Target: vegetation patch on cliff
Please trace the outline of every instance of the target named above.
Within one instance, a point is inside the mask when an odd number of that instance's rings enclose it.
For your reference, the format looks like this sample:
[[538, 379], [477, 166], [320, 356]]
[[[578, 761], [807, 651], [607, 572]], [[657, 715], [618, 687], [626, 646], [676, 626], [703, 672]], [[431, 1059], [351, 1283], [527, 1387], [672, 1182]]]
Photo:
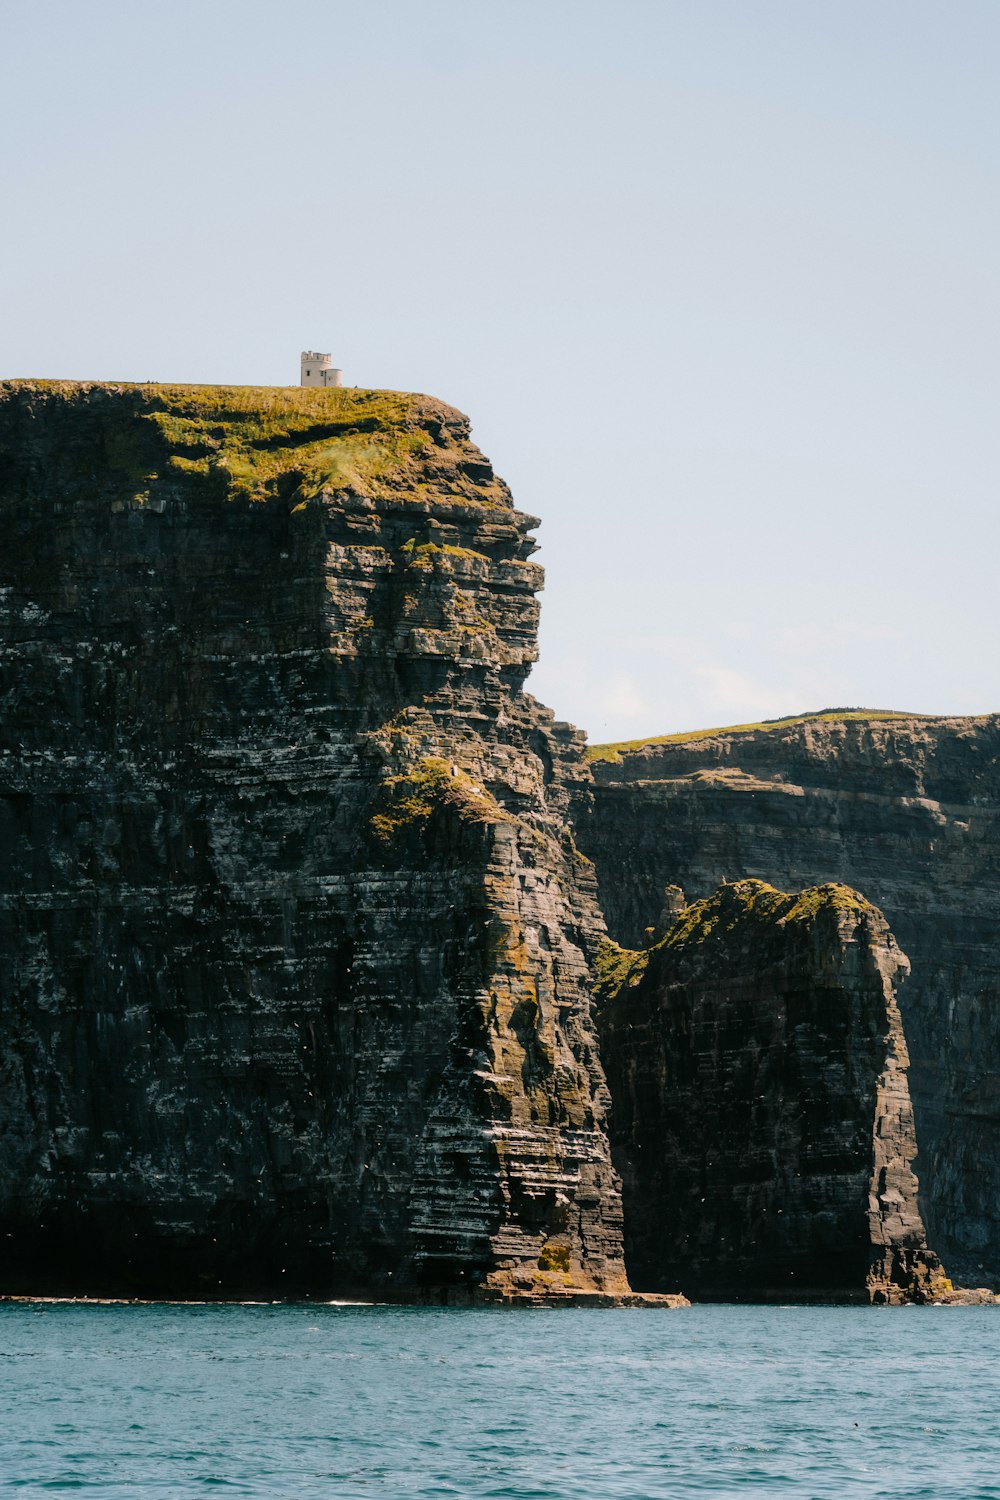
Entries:
[[432, 568], [437, 557], [449, 557], [467, 559], [477, 559], [488, 562], [488, 557], [484, 553], [471, 549], [448, 544], [440, 544], [430, 541], [419, 544], [412, 538], [402, 544], [399, 550], [404, 556], [407, 566], [415, 567]]
[[299, 388], [152, 387], [149, 417], [171, 448], [173, 466], [201, 472], [224, 471], [232, 490], [258, 499], [268, 495], [273, 482], [295, 465], [300, 497], [341, 490], [370, 495], [414, 486], [426, 478], [421, 466], [437, 448], [442, 459], [456, 446], [454, 424], [442, 419], [447, 410], [422, 398], [395, 392], [349, 389], [312, 390]]
[[539, 1269], [543, 1271], [569, 1273], [571, 1266], [571, 1253], [569, 1245], [553, 1240], [549, 1240], [542, 1246], [538, 1260]]
[[877, 909], [862, 896], [846, 885], [831, 883], [809, 888], [794, 894], [782, 892], [762, 881], [747, 879], [723, 885], [709, 897], [691, 904], [682, 912], [656, 948], [672, 948], [687, 944], [701, 944], [723, 937], [748, 924], [755, 927], [778, 926], [814, 920], [822, 911], [880, 916]]
[[508, 816], [490, 793], [459, 768], [440, 757], [424, 756], [405, 772], [387, 778], [382, 786], [369, 822], [377, 840], [385, 846], [391, 845], [406, 829], [426, 824], [436, 810], [451, 806], [465, 821], [482, 822], [506, 820]]
[[595, 959], [595, 980], [593, 992], [595, 1002], [599, 1008], [611, 1003], [625, 988], [635, 988], [640, 982], [648, 965], [650, 950], [631, 950], [622, 947], [610, 940], [604, 940], [598, 949]]
[[767, 927], [776, 931], [789, 925], [813, 921], [823, 912], [880, 918], [879, 910], [856, 891], [843, 884], [829, 883], [793, 893], [783, 892], [759, 880], [749, 879], [723, 884], [715, 893], [684, 908], [663, 937], [645, 949], [630, 950], [608, 940], [601, 944], [595, 959], [594, 1001], [600, 1011], [625, 992], [641, 985], [651, 958], [656, 952], [729, 941], [741, 930], [762, 934]]

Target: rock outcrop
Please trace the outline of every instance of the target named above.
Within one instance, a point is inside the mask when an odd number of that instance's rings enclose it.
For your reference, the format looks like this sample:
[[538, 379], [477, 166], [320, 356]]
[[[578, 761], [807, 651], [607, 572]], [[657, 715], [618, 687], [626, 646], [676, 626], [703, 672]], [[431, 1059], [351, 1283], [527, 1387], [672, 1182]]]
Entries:
[[655, 946], [633, 953], [608, 944], [603, 954], [599, 1018], [612, 1098], [612, 1144], [624, 1186], [627, 1268], [637, 1286], [673, 1287], [680, 1276], [693, 1295], [733, 1300], [820, 1298], [890, 1302], [933, 1300], [952, 1291], [935, 1254], [928, 1252], [912, 1166], [916, 1142], [906, 1076], [908, 1061], [894, 985], [907, 966], [881, 914], [858, 894], [835, 884], [788, 896], [758, 881], [740, 881], [679, 912]]
[[530, 561], [532, 518], [518, 513], [457, 412], [430, 399], [379, 392], [18, 383], [0, 387], [0, 703], [0, 1289], [219, 1295], [235, 1291], [604, 1298], [625, 1294], [620, 1195], [605, 1132], [607, 1092], [592, 1020], [587, 955], [603, 934], [592, 873], [566, 832], [567, 789], [580, 768], [580, 737], [521, 691], [535, 653], [539, 568]]
[[[569, 833], [571, 806], [598, 864], [615, 937], [662, 912], [673, 937], [648, 960], [649, 981], [687, 951], [675, 936], [689, 919], [672, 879], [696, 896], [717, 883], [716, 826], [696, 798], [703, 786], [756, 780], [772, 795], [807, 800], [807, 789], [745, 770], [633, 778], [631, 764], [591, 787], [581, 737], [522, 691], [535, 651], [541, 570], [531, 561], [533, 518], [518, 513], [458, 412], [430, 399], [383, 392], [8, 382], [0, 392], [0, 1291], [201, 1296], [300, 1293], [503, 1300], [631, 1300], [622, 1245], [622, 1200], [606, 1130], [609, 1099], [592, 1008], [593, 959], [606, 939], [594, 870]], [[803, 975], [823, 952], [841, 978], [860, 962], [871, 983], [850, 1026], [820, 1040], [858, 1060], [881, 1026], [877, 1014], [875, 917], [840, 945], [794, 950], [729, 953], [730, 969], [686, 971], [690, 1005], [705, 1015], [739, 992], [777, 1046], [779, 1021], [756, 1010], [775, 970]], [[934, 1271], [913, 1218], [907, 1147], [882, 1164], [906, 1205], [890, 1233], [892, 1198], [876, 1193], [868, 1277], [888, 1297], [925, 1294]], [[916, 849], [927, 816], [946, 850], [968, 849], [939, 793], [866, 793], [888, 810], [875, 873]], [[974, 1113], [967, 1108], [953, 1177], [938, 1127], [937, 1210], [947, 1224], [945, 1182], [962, 1182], [961, 1226], [968, 1228]], [[908, 1129], [891, 1042], [873, 1115], [897, 1144]], [[936, 991], [911, 1009], [925, 1058], [942, 1032]], [[667, 1264], [640, 1253], [640, 1285], [673, 1290]], [[772, 1239], [741, 1249], [763, 1278]], [[931, 1099], [941, 1119], [955, 1093], [955, 1039], [948, 1090]], [[954, 1010], [964, 1028], [989, 1017], [959, 999]], [[835, 844], [846, 798], [826, 794]], [[699, 1251], [699, 1286], [719, 1285], [711, 1260]], [[862, 1072], [835, 1097], [861, 1106]], [[681, 1173], [685, 1234], [696, 1234]], [[937, 973], [952, 981], [946, 939]], [[802, 1245], [822, 1245], [818, 1216]], [[761, 872], [797, 887], [780, 864]], [[878, 778], [864, 750], [857, 775]], [[851, 883], [880, 894], [863, 870]]]
[[659, 914], [665, 885], [677, 882], [691, 899], [707, 896], [722, 879], [761, 878], [787, 890], [838, 880], [863, 891], [884, 913], [913, 967], [900, 1001], [912, 1063], [909, 1079], [920, 1145], [921, 1206], [931, 1241], [955, 1277], [1000, 1286], [1000, 945], [997, 938], [1000, 883], [1000, 717], [933, 719], [834, 712], [793, 722], [594, 752], [594, 787], [575, 799], [578, 844], [596, 862], [602, 903], [612, 938], [635, 947]]

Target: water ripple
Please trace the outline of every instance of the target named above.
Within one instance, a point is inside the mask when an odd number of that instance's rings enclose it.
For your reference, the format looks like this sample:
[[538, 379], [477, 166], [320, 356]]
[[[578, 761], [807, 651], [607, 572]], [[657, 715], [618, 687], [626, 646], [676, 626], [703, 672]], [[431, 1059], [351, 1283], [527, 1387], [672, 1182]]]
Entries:
[[1000, 1392], [994, 1377], [1000, 1350], [1000, 1314], [992, 1309], [697, 1308], [682, 1312], [557, 1311], [521, 1316], [486, 1310], [399, 1309], [382, 1306], [97, 1306], [8, 1304], [0, 1307], [0, 1487], [29, 1494], [79, 1491], [138, 1500], [181, 1500], [215, 1491], [274, 1500], [567, 1500], [599, 1495], [609, 1500], [728, 1500], [1000, 1500]]

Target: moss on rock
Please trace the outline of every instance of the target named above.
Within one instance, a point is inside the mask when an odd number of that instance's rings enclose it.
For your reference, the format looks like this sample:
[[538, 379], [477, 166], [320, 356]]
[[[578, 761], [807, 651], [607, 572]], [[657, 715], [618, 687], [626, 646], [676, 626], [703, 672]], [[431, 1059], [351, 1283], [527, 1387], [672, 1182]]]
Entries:
[[650, 950], [629, 950], [607, 939], [600, 945], [595, 958], [595, 971], [594, 998], [600, 1008], [610, 1003], [627, 988], [638, 986], [647, 967]]
[[425, 756], [404, 772], [388, 777], [384, 782], [370, 818], [371, 828], [377, 840], [388, 847], [410, 827], [425, 825], [437, 810], [448, 806], [457, 811], [464, 821], [477, 822], [504, 821], [509, 818], [494, 797], [458, 767], [439, 757]]
[[780, 891], [761, 880], [748, 879], [721, 885], [711, 896], [692, 904], [679, 914], [674, 924], [655, 947], [663, 949], [710, 942], [728, 935], [748, 922], [758, 926], [779, 928], [792, 923], [810, 921], [826, 910], [836, 913], [879, 915], [875, 907], [856, 891], [843, 884], [828, 883], [791, 894]]

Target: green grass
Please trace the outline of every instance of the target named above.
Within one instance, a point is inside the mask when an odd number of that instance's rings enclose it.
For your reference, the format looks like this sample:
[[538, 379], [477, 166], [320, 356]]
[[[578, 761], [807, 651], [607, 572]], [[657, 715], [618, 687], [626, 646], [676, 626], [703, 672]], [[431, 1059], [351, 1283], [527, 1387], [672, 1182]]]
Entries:
[[369, 389], [99, 383], [58, 381], [7, 381], [0, 383], [0, 400], [39, 399], [86, 411], [89, 402], [113, 461], [120, 451], [122, 470], [137, 472], [137, 487], [173, 480], [192, 484], [204, 479], [230, 497], [257, 500], [292, 497], [300, 506], [325, 493], [348, 491], [375, 499], [389, 494], [509, 507], [509, 495], [501, 481], [483, 475], [484, 460], [468, 439], [462, 414], [424, 395]]
[[861, 709], [828, 709], [810, 713], [778, 719], [684, 732], [661, 736], [652, 736], [628, 741], [588, 746], [585, 753], [588, 761], [615, 761], [624, 753], [658, 745], [687, 743], [723, 735], [763, 732], [772, 732], [801, 724], [827, 720], [831, 721], [918, 720], [924, 721], [940, 719], [941, 715], [916, 714], [911, 712]]
[[405, 485], [406, 477], [415, 478], [420, 461], [434, 446], [421, 421], [420, 399], [400, 393], [349, 389], [148, 386], [149, 406], [142, 416], [158, 429], [171, 453], [171, 466], [182, 471], [224, 475], [230, 491], [259, 499], [267, 498], [277, 481], [294, 465], [300, 502], [327, 490], [345, 490], [372, 495]]

